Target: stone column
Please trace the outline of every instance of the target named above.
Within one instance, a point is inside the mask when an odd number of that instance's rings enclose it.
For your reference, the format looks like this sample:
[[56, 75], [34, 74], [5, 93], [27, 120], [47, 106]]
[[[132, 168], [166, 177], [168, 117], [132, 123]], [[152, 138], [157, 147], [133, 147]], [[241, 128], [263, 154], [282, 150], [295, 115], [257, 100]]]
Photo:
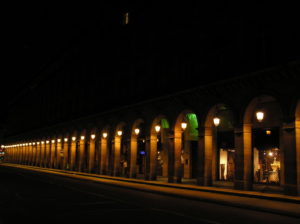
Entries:
[[211, 127], [205, 127], [204, 134], [204, 147], [205, 145], [204, 154], [204, 185], [207, 186], [211, 186], [212, 184], [212, 168], [213, 150], [213, 132]]
[[85, 138], [81, 138], [79, 142], [79, 157], [78, 170], [79, 172], [83, 172], [83, 165], [85, 154], [84, 155], [85, 151]]
[[136, 178], [137, 174], [136, 170], [137, 168], [136, 164], [137, 162], [137, 157], [138, 145], [137, 138], [136, 136], [132, 137], [134, 136], [131, 137], [130, 148], [130, 158], [129, 173], [129, 177], [132, 178]]
[[108, 151], [108, 142], [107, 138], [102, 138], [101, 141], [100, 151], [100, 155], [97, 156], [100, 156], [100, 174], [107, 174], [109, 164]]
[[149, 155], [150, 161], [149, 168], [149, 179], [152, 180], [156, 180], [157, 178], [157, 145], [157, 137], [153, 135], [151, 135], [149, 141], [146, 142], [149, 142]]
[[174, 132], [169, 131], [168, 135], [167, 133], [166, 141], [167, 141], [166, 143], [168, 147], [168, 182], [170, 183], [174, 183], [176, 181], [175, 164], [175, 141]]
[[252, 150], [252, 125], [250, 124], [244, 124], [243, 127], [243, 136], [244, 156], [244, 190], [252, 190], [253, 186], [253, 174], [252, 176], [253, 170]]
[[296, 137], [296, 157], [297, 169], [296, 173], [297, 171], [297, 190], [299, 197], [300, 195], [300, 120], [299, 120], [297, 121], [296, 122], [296, 127], [295, 131]]
[[56, 148], [56, 152], [55, 167], [57, 169], [62, 169], [61, 153], [62, 149], [62, 144], [61, 139], [58, 139], [57, 141]]
[[121, 137], [117, 136], [115, 137], [114, 148], [114, 158], [113, 175], [116, 176], [120, 176], [120, 158], [121, 142]]
[[63, 160], [63, 164], [62, 169], [64, 170], [69, 169], [70, 164], [69, 163], [69, 141], [68, 143], [69, 139], [68, 138], [64, 138], [63, 149], [64, 156]]
[[94, 167], [95, 155], [95, 138], [91, 138], [90, 141], [88, 150], [89, 152], [88, 167], [88, 172], [91, 173], [92, 173]]
[[42, 141], [41, 144], [41, 156], [40, 163], [40, 167], [44, 167], [45, 165], [45, 142]]
[[198, 148], [198, 154], [197, 152], [198, 160], [197, 169], [198, 173], [197, 180], [197, 185], [204, 185], [204, 179], [205, 161], [205, 156], [204, 158], [205, 152], [205, 146], [204, 142], [205, 130], [204, 128], [199, 127], [199, 131]]
[[243, 131], [243, 127], [241, 126], [235, 128], [234, 133], [235, 154], [235, 167], [234, 184], [234, 188], [237, 189], [241, 190], [244, 189], [244, 156]]
[[183, 172], [182, 167], [181, 159], [182, 143], [182, 132], [175, 132], [174, 137], [174, 149], [173, 153], [174, 159], [174, 169], [175, 179], [176, 183], [181, 183], [182, 181]]
[[70, 149], [70, 170], [74, 171], [75, 170], [76, 154], [76, 139], [72, 139]]
[[[297, 176], [296, 169], [297, 171], [296, 164], [296, 141], [295, 124], [294, 122], [290, 122], [288, 123], [284, 123], [282, 127], [283, 131], [282, 132], [281, 151], [284, 156], [283, 160], [284, 168], [283, 174], [285, 179], [284, 188], [285, 194], [292, 195], [297, 195]], [[281, 178], [283, 178], [282, 175]]]

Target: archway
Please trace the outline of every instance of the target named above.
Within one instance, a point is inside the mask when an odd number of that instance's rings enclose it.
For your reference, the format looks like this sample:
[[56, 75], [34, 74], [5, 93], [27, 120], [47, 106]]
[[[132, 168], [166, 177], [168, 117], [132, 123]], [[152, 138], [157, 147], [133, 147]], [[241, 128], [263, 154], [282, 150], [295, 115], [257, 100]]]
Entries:
[[146, 137], [145, 131], [144, 122], [142, 119], [138, 119], [133, 123], [131, 132], [130, 153], [130, 159], [129, 166], [130, 174], [129, 176], [133, 178], [145, 178], [145, 172], [146, 168], [145, 163], [146, 165], [145, 152], [145, 145]]
[[108, 125], [104, 127], [100, 133], [100, 138], [99, 136], [100, 142], [98, 149], [96, 147], [95, 158], [96, 170], [99, 170], [99, 173], [102, 174], [108, 174], [112, 175], [112, 149], [110, 142], [111, 142], [111, 129], [109, 125]]
[[229, 184], [219, 181], [224, 181], [231, 182], [234, 180], [235, 166], [235, 154], [234, 131], [234, 123], [233, 112], [231, 108], [227, 105], [223, 104], [219, 104], [212, 107], [209, 111], [206, 117], [205, 122], [205, 137], [204, 141], [205, 145], [205, 185], [210, 185], [212, 184], [217, 185], [219, 184], [223, 186]]
[[124, 168], [123, 170], [124, 161], [127, 160], [128, 154], [128, 145], [129, 147], [128, 133], [126, 129], [126, 125], [123, 121], [116, 126], [114, 134], [114, 138], [112, 142], [112, 146], [113, 150], [112, 149], [113, 161], [113, 175], [116, 176], [120, 176], [124, 174]]
[[167, 119], [164, 115], [160, 115], [154, 119], [151, 125], [150, 132], [150, 138], [149, 151], [149, 155], [147, 155], [149, 161], [147, 162], [149, 167], [147, 170], [149, 170], [149, 176], [151, 180], [157, 180], [155, 179], [163, 180], [167, 177], [169, 177], [169, 160], [171, 151], [170, 148], [170, 141], [169, 134], [170, 128], [169, 123]]
[[271, 96], [263, 95], [253, 99], [249, 104], [245, 111], [243, 128], [244, 138], [244, 189], [252, 189], [254, 182], [259, 187], [265, 188], [269, 185], [279, 185], [284, 183], [284, 179], [283, 175], [284, 171], [283, 156], [281, 144], [281, 139], [282, 113], [278, 102]]
[[198, 161], [198, 122], [197, 115], [192, 111], [186, 110], [177, 117], [174, 129], [174, 167], [176, 182], [181, 182], [181, 178], [188, 179], [195, 179], [198, 175], [198, 171], [197, 167]]

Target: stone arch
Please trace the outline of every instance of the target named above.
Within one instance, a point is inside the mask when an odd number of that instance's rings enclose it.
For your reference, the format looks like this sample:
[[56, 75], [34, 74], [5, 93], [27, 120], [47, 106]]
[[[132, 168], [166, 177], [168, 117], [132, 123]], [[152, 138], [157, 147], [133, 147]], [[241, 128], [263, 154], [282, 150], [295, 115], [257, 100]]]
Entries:
[[[142, 166], [143, 162], [140, 158], [141, 156], [139, 153], [139, 148], [141, 151], [140, 145], [140, 141], [141, 141], [145, 140], [146, 132], [143, 119], [140, 118], [135, 120], [131, 126], [131, 136], [130, 143], [129, 164], [128, 162], [129, 168], [129, 177], [136, 178], [138, 174], [141, 174]], [[135, 129], [139, 130], [137, 134]]]
[[108, 174], [112, 175], [112, 146], [111, 142], [113, 141], [114, 137], [114, 130], [111, 125], [107, 124], [102, 127], [98, 129], [101, 130], [99, 134], [99, 147], [95, 154], [96, 157], [95, 162], [100, 174]]
[[123, 121], [117, 124], [114, 129], [112, 143], [111, 148], [112, 146], [112, 156], [110, 157], [112, 174], [115, 176], [120, 176], [122, 173], [122, 168], [121, 163], [123, 159], [124, 150], [127, 149], [127, 144], [126, 139], [130, 133], [128, 135], [127, 124]]
[[[169, 121], [165, 115], [161, 114], [153, 118], [149, 124], [148, 130], [150, 135], [146, 142], [146, 148], [147, 168], [146, 170], [147, 174], [151, 180], [156, 180], [158, 176], [169, 177], [169, 167], [170, 137], [169, 139], [170, 126]], [[156, 130], [156, 126], [160, 128]]]
[[[243, 119], [243, 130], [244, 166], [244, 189], [249, 190], [253, 188], [253, 182], [261, 182], [265, 181], [262, 176], [264, 176], [260, 173], [264, 170], [260, 168], [260, 157], [264, 156], [266, 152], [262, 153], [256, 146], [259, 140], [258, 139], [262, 140], [261, 142], [271, 138], [263, 136], [269, 134], [267, 133], [272, 133], [272, 136], [278, 136], [274, 139], [278, 140], [278, 148], [273, 148], [276, 149], [281, 148], [280, 142], [282, 142], [281, 138], [282, 116], [282, 112], [281, 107], [278, 100], [274, 97], [270, 95], [260, 95], [253, 98], [249, 103], [245, 109]], [[284, 182], [284, 168], [283, 159], [280, 159], [280, 164], [277, 166], [280, 167], [280, 172], [277, 180], [281, 180], [280, 181], [281, 186]], [[256, 114], [259, 110], [264, 114], [262, 122], [256, 119]], [[279, 155], [283, 157], [283, 152]], [[272, 178], [276, 178], [278, 177], [274, 175]], [[270, 181], [268, 179], [266, 181]]]
[[[195, 163], [195, 173], [197, 170], [197, 163], [198, 156], [197, 154], [193, 155], [194, 152], [198, 154], [198, 122], [199, 124], [198, 118], [196, 114], [193, 110], [187, 109], [179, 113], [175, 121], [174, 126], [174, 152], [173, 156], [174, 166], [174, 173], [176, 182], [180, 182], [183, 177], [187, 178], [191, 178], [196, 176], [193, 176], [191, 168], [192, 168], [191, 164]], [[192, 123], [196, 122], [196, 126]], [[184, 122], [185, 126], [182, 126]]]
[[[213, 182], [217, 180], [233, 180], [234, 172], [233, 167], [228, 168], [230, 163], [227, 161], [231, 161], [231, 166], [234, 162], [234, 157], [232, 152], [234, 147], [234, 120], [235, 122], [234, 113], [232, 107], [224, 103], [219, 103], [210, 107], [210, 108], [206, 114], [204, 122], [204, 185], [212, 185]], [[227, 145], [229, 146], [223, 146], [221, 150], [220, 141], [226, 139], [226, 143], [231, 143]], [[218, 118], [220, 123], [216, 125], [214, 123], [214, 118]], [[229, 145], [232, 147], [230, 149]]]

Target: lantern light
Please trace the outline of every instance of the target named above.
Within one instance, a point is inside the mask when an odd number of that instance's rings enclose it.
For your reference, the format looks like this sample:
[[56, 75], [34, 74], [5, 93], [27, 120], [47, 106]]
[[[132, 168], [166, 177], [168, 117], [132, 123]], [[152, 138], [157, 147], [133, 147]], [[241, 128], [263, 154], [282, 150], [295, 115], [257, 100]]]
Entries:
[[216, 127], [219, 126], [220, 122], [220, 118], [216, 117], [214, 119], [213, 117], [213, 122]]
[[91, 139], [95, 139], [96, 135], [94, 134], [92, 134], [91, 137]]
[[53, 143], [55, 143], [55, 140], [50, 141]]
[[44, 144], [44, 141], [41, 141], [41, 144]]
[[186, 122], [182, 122], [181, 125], [182, 130], [184, 131], [187, 127], [187, 123]]
[[74, 135], [72, 138], [72, 141], [75, 141], [76, 139], [76, 137]]
[[260, 111], [257, 111], [256, 113], [256, 117], [259, 122], [261, 122], [264, 118], [264, 112]]
[[85, 138], [85, 136], [81, 136], [81, 140], [84, 140]]
[[64, 141], [67, 142], [68, 142], [68, 138], [64, 138]]
[[57, 142], [60, 143], [61, 141], [61, 139], [57, 139]]
[[48, 141], [47, 139], [46, 144], [49, 144], [49, 140]]
[[118, 131], [117, 132], [118, 136], [120, 136], [124, 133], [120, 130]]
[[140, 129], [138, 128], [137, 128], [134, 130], [136, 135], [138, 135], [140, 133]]
[[266, 134], [269, 135], [271, 135], [271, 130], [266, 130]]
[[108, 134], [105, 132], [101, 135], [103, 135], [103, 138], [107, 138]]
[[158, 133], [159, 132], [161, 128], [160, 125], [156, 125], [155, 127], [155, 131]]

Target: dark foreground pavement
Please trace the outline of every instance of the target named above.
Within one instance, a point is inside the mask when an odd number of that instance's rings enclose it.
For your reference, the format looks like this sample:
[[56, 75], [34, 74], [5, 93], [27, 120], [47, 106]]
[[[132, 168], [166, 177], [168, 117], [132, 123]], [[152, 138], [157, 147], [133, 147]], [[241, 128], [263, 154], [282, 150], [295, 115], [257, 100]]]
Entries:
[[23, 166], [16, 166], [9, 164], [0, 166], [0, 198], [0, 223], [18, 223], [22, 222], [37, 223], [92, 223], [96, 222], [107, 223], [169, 223], [173, 222], [182, 223], [300, 223], [300, 205], [297, 201], [298, 197], [281, 197], [288, 200], [280, 200], [246, 197], [234, 195], [192, 190], [163, 186], [124, 181], [102, 178], [91, 176], [82, 176], [78, 173], [61, 173], [54, 170], [45, 170], [36, 171], [34, 167], [28, 169]]

